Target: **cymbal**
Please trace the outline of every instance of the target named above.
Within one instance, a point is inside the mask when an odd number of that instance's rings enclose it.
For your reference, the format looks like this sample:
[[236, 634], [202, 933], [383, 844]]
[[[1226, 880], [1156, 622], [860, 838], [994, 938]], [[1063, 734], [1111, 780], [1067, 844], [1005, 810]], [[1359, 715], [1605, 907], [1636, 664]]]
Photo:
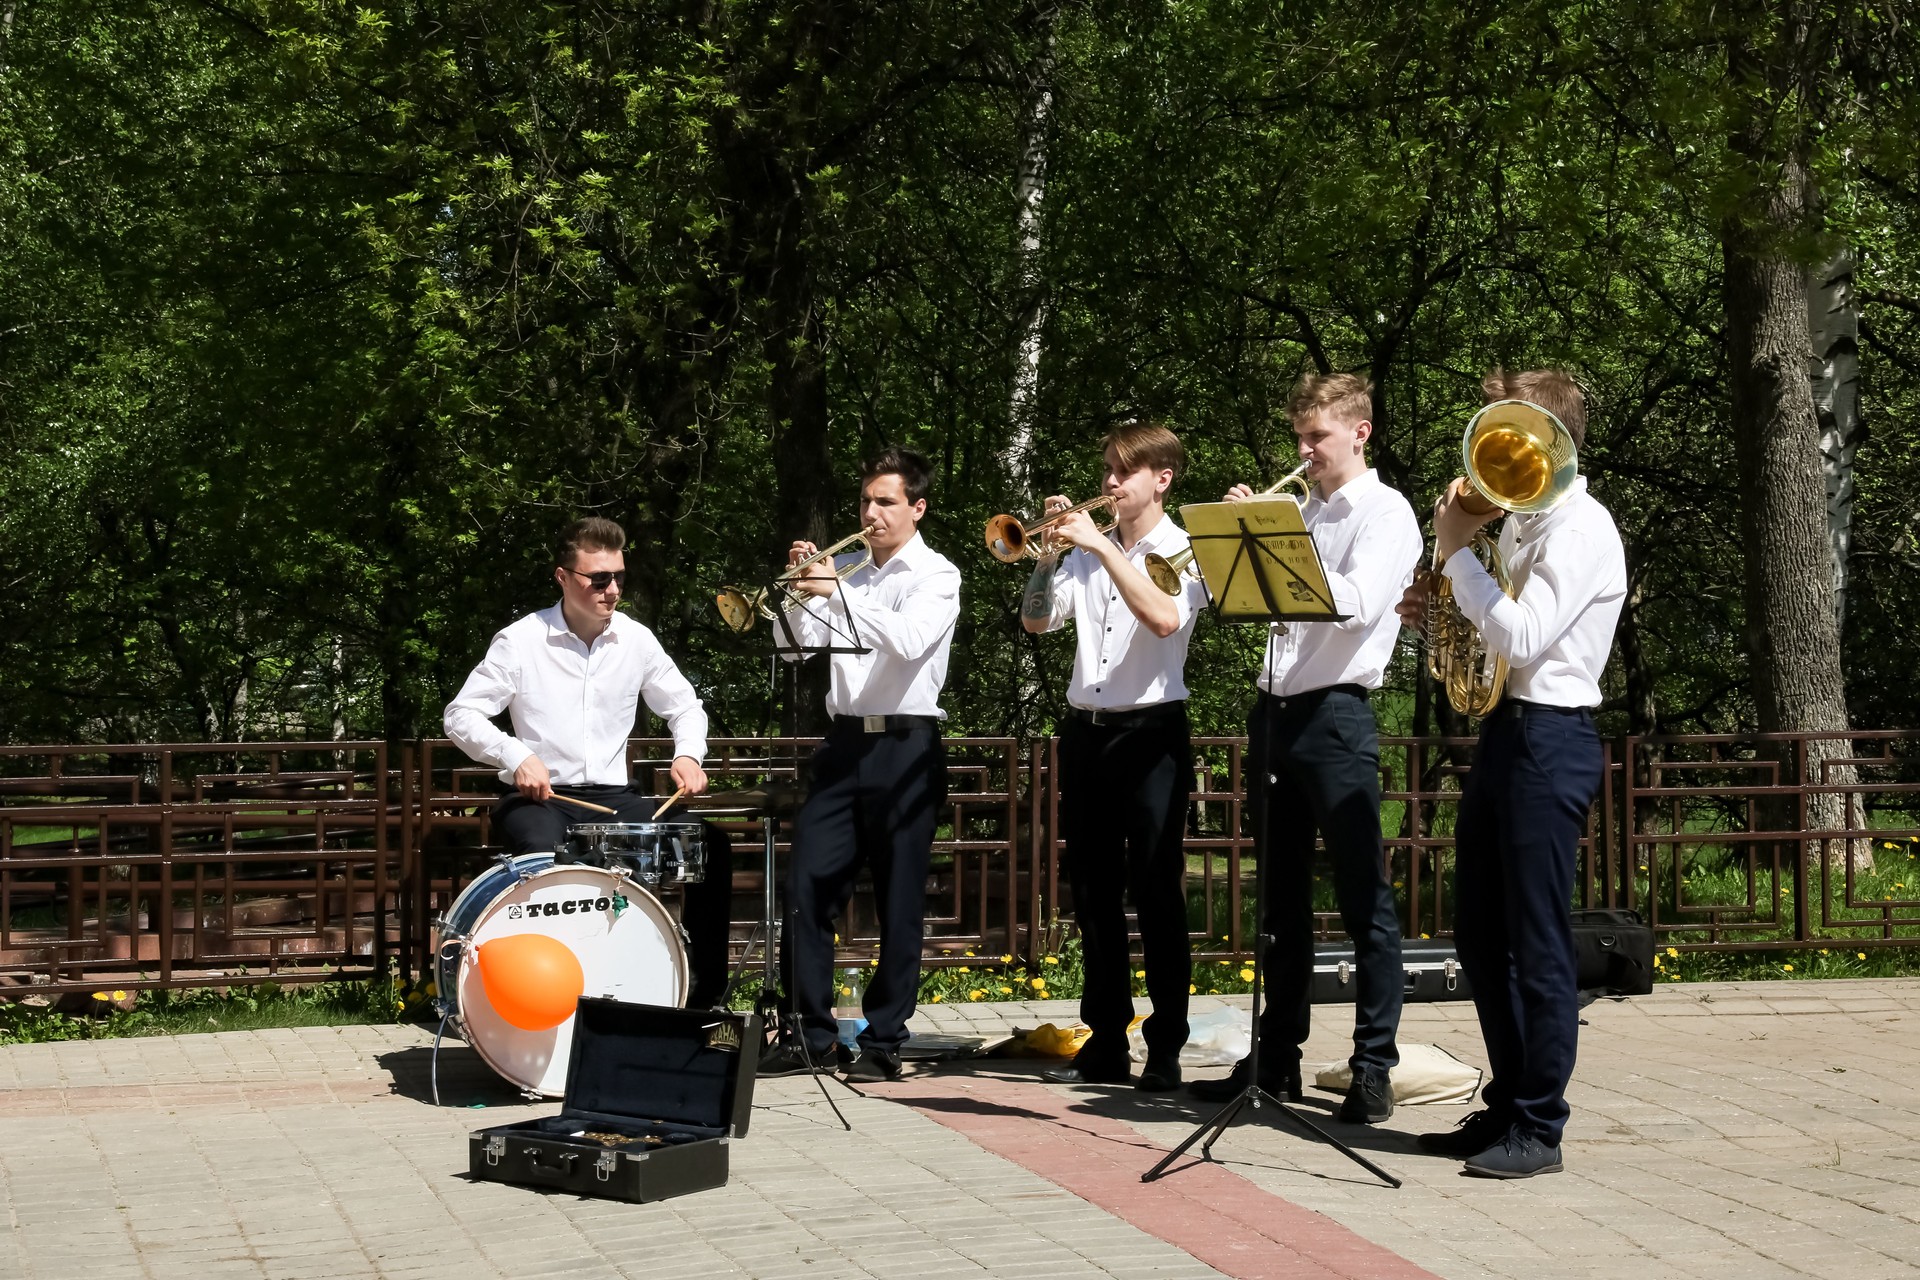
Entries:
[[776, 782], [753, 788], [706, 792], [683, 801], [687, 806], [705, 811], [723, 810], [789, 816], [797, 811], [805, 797], [805, 788], [792, 782]]

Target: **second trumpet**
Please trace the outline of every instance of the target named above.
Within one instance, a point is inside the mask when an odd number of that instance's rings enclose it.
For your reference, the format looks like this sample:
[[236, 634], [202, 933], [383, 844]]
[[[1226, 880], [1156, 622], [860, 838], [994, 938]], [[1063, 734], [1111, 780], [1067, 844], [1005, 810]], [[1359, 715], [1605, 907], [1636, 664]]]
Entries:
[[1106, 524], [1095, 517], [1096, 527], [1103, 533], [1110, 531], [1115, 523], [1116, 499], [1103, 495], [1055, 513], [1031, 525], [1025, 525], [1014, 515], [1002, 514], [992, 517], [985, 525], [985, 541], [990, 552], [1003, 563], [1016, 563], [1025, 558], [1037, 559], [1044, 553], [1051, 534], [1067, 518], [1078, 513], [1104, 511]]
[[834, 576], [842, 581], [872, 562], [872, 554], [868, 539], [875, 529], [871, 526], [817, 551], [790, 566], [775, 578], [771, 589], [783, 597], [779, 611], [769, 604], [769, 588], [746, 589], [734, 586], [723, 586], [715, 597], [716, 606], [726, 624], [735, 631], [743, 633], [751, 629], [757, 616], [773, 620], [794, 607], [793, 586], [815, 566], [857, 545], [863, 554], [843, 565], [835, 567]]

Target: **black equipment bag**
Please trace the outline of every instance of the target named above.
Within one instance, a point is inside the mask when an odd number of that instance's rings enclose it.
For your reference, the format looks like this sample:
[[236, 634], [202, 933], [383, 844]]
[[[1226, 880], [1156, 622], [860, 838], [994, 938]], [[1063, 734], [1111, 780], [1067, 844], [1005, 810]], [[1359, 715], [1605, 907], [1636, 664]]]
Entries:
[[[1471, 999], [1471, 991], [1451, 940], [1402, 940], [1401, 947], [1406, 1001], [1422, 1002]], [[1352, 1003], [1357, 989], [1357, 969], [1352, 942], [1316, 944], [1310, 997], [1313, 1003]]]
[[1574, 910], [1571, 915], [1576, 961], [1577, 986], [1581, 991], [1607, 996], [1627, 996], [1649, 994], [1653, 988], [1654, 933], [1637, 912], [1627, 909], [1595, 908]]
[[560, 1115], [473, 1131], [469, 1140], [469, 1171], [476, 1178], [544, 1186], [584, 1195], [637, 1202], [657, 1200], [724, 1185], [729, 1174], [729, 1140], [747, 1133], [761, 1032], [757, 1015], [626, 1003], [606, 998], [581, 998], [577, 1008], [565, 1097]]

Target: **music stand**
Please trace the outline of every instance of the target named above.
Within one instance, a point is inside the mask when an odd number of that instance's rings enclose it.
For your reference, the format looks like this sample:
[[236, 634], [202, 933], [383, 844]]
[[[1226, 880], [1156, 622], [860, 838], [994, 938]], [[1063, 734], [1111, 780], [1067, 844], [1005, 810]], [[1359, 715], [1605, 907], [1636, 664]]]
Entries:
[[[841, 594], [843, 579], [835, 575], [830, 597], [840, 597], [844, 628], [831, 616], [831, 606], [815, 609], [816, 597], [797, 589], [796, 579], [781, 577], [767, 584], [765, 599], [774, 613], [772, 661], [789, 660], [789, 702], [797, 695], [797, 663], [813, 655], [863, 655], [872, 651], [861, 640], [852, 611]], [[779, 819], [771, 802], [762, 812], [763, 838], [763, 877], [762, 918], [755, 928], [762, 945], [762, 981], [755, 1003], [764, 1025], [774, 1029], [772, 1044], [791, 1038], [826, 1101], [846, 1130], [853, 1128], [832, 1097], [822, 1076], [832, 1077], [825, 1063], [815, 1061], [799, 1028], [797, 1012], [782, 1013], [778, 996], [778, 939], [775, 876], [775, 848]], [[790, 619], [794, 612], [804, 613], [825, 628], [824, 644], [803, 643]], [[729, 992], [743, 979], [746, 960], [743, 952], [740, 969], [729, 984]], [[792, 763], [797, 786], [800, 766], [797, 748]], [[775, 790], [769, 755], [768, 795]]]
[[[1296, 500], [1277, 495], [1228, 503], [1188, 504], [1179, 510], [1194, 547], [1194, 557], [1221, 621], [1281, 623], [1342, 620]], [[1209, 1158], [1214, 1144], [1247, 1106], [1257, 1111], [1268, 1103], [1286, 1120], [1323, 1141], [1396, 1189], [1403, 1182], [1259, 1086], [1260, 1025], [1265, 953], [1274, 940], [1265, 932], [1271, 792], [1256, 816], [1256, 919], [1251, 1041], [1247, 1086], [1140, 1178], [1144, 1183], [1156, 1180], [1203, 1136], [1202, 1158]]]

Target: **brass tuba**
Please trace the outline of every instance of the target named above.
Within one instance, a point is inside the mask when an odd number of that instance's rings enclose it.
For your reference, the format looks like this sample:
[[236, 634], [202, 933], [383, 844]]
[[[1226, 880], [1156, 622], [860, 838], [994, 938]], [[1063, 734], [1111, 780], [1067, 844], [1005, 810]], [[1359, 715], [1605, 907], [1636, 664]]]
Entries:
[[830, 546], [818, 550], [789, 567], [776, 577], [773, 587], [785, 597], [778, 613], [768, 601], [769, 589], [763, 588], [746, 589], [734, 586], [723, 586], [715, 596], [716, 606], [726, 624], [735, 632], [744, 633], [752, 629], [757, 615], [772, 621], [795, 606], [787, 590], [809, 569], [822, 561], [828, 561], [847, 548], [858, 545], [864, 554], [835, 570], [835, 576], [843, 580], [871, 563], [872, 555], [868, 539], [878, 526], [871, 526]]
[[[1470, 421], [1463, 436], [1462, 453], [1466, 474], [1457, 498], [1466, 510], [1480, 516], [1498, 509], [1519, 515], [1550, 511], [1569, 497], [1577, 471], [1577, 452], [1571, 434], [1553, 412], [1527, 401], [1503, 399], [1484, 406]], [[1428, 574], [1429, 594], [1422, 630], [1428, 646], [1428, 666], [1433, 679], [1444, 687], [1450, 704], [1461, 714], [1481, 718], [1490, 712], [1503, 694], [1508, 673], [1507, 659], [1489, 652], [1481, 634], [1459, 609], [1448, 580], [1440, 571], [1437, 542]], [[1504, 593], [1513, 595], [1511, 576], [1495, 541], [1482, 529], [1464, 549], [1481, 560]]]

